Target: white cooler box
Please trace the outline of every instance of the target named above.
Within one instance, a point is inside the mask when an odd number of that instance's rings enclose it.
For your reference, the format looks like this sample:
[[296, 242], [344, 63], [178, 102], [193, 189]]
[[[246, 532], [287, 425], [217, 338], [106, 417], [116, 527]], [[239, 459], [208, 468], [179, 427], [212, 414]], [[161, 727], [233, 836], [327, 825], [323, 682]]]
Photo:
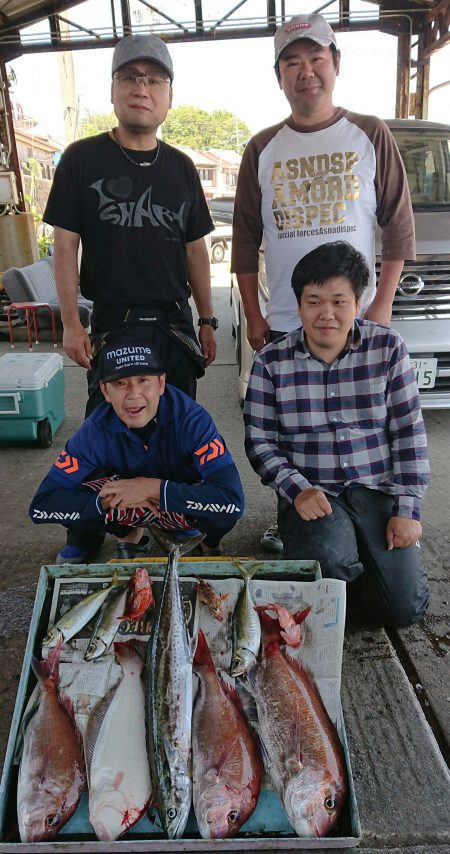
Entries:
[[26, 442], [35, 442], [40, 447], [50, 447], [53, 436], [65, 418], [65, 384], [62, 355], [54, 353], [21, 353], [11, 352], [0, 357], [0, 444], [15, 444]]

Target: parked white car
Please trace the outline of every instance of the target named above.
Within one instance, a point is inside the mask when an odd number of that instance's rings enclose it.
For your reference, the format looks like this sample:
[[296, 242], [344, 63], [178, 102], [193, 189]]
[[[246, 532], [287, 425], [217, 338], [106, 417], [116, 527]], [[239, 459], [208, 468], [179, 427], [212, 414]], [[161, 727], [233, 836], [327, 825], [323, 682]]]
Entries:
[[[388, 124], [395, 138], [406, 168], [415, 218], [417, 261], [406, 261], [393, 304], [392, 326], [400, 333], [406, 344], [415, 368], [423, 408], [450, 408], [450, 126], [419, 120], [387, 120]], [[232, 328], [236, 341], [236, 357], [239, 368], [239, 397], [242, 404], [245, 397], [253, 353], [247, 340], [245, 319], [236, 279], [232, 274], [231, 287]], [[268, 298], [265, 273], [264, 252], [260, 250], [259, 297], [262, 311]]]

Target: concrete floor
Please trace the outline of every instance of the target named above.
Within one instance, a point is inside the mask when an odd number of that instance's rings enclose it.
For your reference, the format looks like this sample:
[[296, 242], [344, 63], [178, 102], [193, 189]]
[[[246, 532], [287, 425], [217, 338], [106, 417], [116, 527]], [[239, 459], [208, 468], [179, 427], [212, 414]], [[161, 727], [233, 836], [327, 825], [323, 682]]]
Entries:
[[[344, 650], [342, 701], [362, 830], [361, 846], [369, 851], [406, 852], [410, 854], [450, 854], [450, 778], [448, 768], [450, 757], [450, 654], [449, 583], [450, 555], [449, 498], [450, 462], [449, 453], [450, 411], [425, 412], [433, 477], [424, 503], [423, 536], [422, 544], [433, 594], [428, 615], [417, 627], [393, 633], [348, 621]], [[0, 756], [3, 761], [40, 566], [52, 563], [64, 538], [58, 526], [33, 526], [27, 514], [30, 497], [66, 441], [83, 419], [86, 395], [84, 372], [65, 357], [66, 418], [49, 449], [21, 446], [0, 446], [0, 468], [2, 507], [0, 526], [2, 556], [0, 570], [0, 652], [3, 664], [0, 725]], [[275, 500], [272, 491], [263, 487], [247, 462], [243, 449], [242, 417], [237, 398], [237, 373], [228, 304], [230, 279], [225, 265], [214, 265], [213, 276], [215, 312], [220, 319], [218, 359], [199, 383], [198, 400], [209, 410], [226, 439], [240, 471], [246, 495], [247, 509], [243, 518], [225, 541], [227, 554], [267, 558], [259, 546], [260, 534], [275, 519]], [[113, 540], [109, 538], [96, 561], [104, 563], [115, 556]], [[4, 332], [0, 344], [0, 355], [10, 351]], [[28, 345], [22, 340], [15, 349], [27, 353]], [[51, 352], [53, 347], [47, 340], [39, 349]], [[16, 850], [18, 846], [6, 847], [0, 843], [0, 851]], [[101, 850], [90, 846], [82, 850]]]

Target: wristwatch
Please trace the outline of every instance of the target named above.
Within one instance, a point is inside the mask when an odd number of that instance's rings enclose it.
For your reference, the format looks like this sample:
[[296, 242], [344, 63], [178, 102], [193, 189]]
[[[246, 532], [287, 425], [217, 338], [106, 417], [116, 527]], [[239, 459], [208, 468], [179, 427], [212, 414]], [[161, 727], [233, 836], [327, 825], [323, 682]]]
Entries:
[[198, 320], [198, 324], [199, 326], [206, 325], [212, 326], [213, 330], [217, 330], [219, 323], [218, 319], [217, 318], [213, 316], [214, 317], [199, 317]]

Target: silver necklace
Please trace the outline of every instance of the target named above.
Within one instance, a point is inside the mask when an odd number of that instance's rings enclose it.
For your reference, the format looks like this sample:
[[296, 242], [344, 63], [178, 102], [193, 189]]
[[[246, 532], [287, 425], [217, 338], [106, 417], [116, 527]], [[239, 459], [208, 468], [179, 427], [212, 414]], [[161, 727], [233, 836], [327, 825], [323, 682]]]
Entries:
[[112, 131], [114, 141], [117, 145], [122, 153], [129, 162], [136, 166], [145, 168], [149, 167], [154, 166], [158, 159], [160, 150], [160, 143], [159, 139], [157, 140], [156, 153], [152, 161], [147, 161], [139, 162], [133, 159], [122, 146], [118, 140], [116, 136], [115, 128]]

